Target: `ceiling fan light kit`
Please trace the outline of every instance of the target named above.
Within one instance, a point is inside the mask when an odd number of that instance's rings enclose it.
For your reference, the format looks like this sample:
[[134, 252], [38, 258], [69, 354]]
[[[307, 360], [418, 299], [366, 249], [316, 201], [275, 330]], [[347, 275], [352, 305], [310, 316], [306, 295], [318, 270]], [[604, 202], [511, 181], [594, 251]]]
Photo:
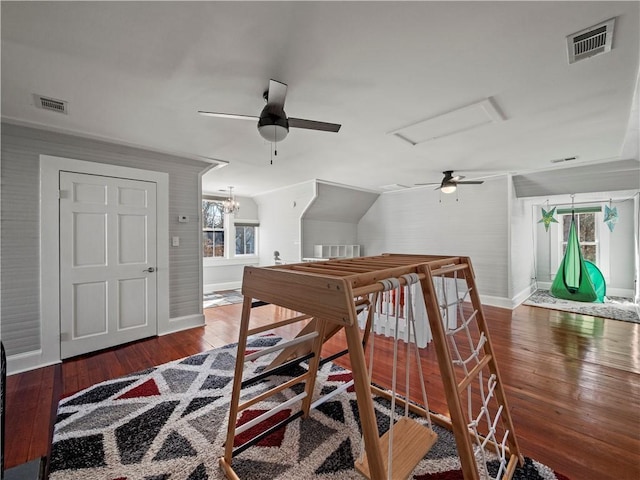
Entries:
[[436, 189], [446, 194], [453, 193], [457, 190], [457, 186], [461, 184], [481, 184], [485, 181], [474, 180], [466, 181], [461, 180], [466, 177], [458, 175], [453, 176], [453, 170], [448, 171], [443, 171], [444, 177], [440, 183], [420, 183], [415, 185], [421, 186], [430, 185], [440, 185]]
[[289, 127], [332, 132], [337, 133], [340, 129], [341, 125], [332, 123], [296, 118], [288, 118], [284, 110], [284, 106], [287, 89], [287, 85], [272, 79], [269, 83], [269, 89], [262, 95], [267, 104], [263, 109], [259, 117], [239, 114], [235, 114], [201, 111], [197, 112], [203, 115], [212, 116], [230, 119], [254, 120], [258, 120], [257, 128], [261, 136], [270, 143], [274, 144], [285, 139], [289, 132]]
[[276, 143], [283, 140], [289, 134], [289, 123], [283, 109], [276, 105], [271, 105], [267, 104], [262, 111], [258, 121], [257, 127], [260, 134], [264, 139], [272, 143]]

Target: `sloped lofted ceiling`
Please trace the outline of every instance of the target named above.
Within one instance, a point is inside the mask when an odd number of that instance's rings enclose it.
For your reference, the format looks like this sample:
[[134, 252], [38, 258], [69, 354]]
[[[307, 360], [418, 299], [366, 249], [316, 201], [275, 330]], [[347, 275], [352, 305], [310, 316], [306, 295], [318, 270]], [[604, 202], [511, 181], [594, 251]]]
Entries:
[[[204, 176], [204, 190], [214, 192], [234, 184], [237, 195], [252, 195], [315, 178], [379, 191], [382, 185], [440, 181], [442, 171], [451, 169], [470, 177], [501, 172], [523, 173], [554, 168], [553, 159], [577, 156], [574, 166], [637, 158], [637, 132], [633, 148], [624, 147], [625, 138], [633, 138], [632, 101], [638, 78], [640, 31], [640, 4], [636, 2], [531, 2], [2, 2], [2, 121], [76, 133], [176, 154], [220, 160], [229, 164]], [[260, 137], [253, 122], [204, 117], [195, 112], [205, 110], [258, 115], [264, 104], [262, 94], [271, 78], [289, 84], [285, 107], [287, 115], [343, 124], [338, 134], [295, 129], [277, 147], [278, 154], [270, 165], [271, 146]], [[412, 146], [389, 132], [489, 99], [505, 120]], [[616, 20], [613, 49], [608, 53], [569, 65], [567, 58], [566, 36], [615, 16]], [[70, 102], [67, 116], [34, 107], [34, 93]]]
[[355, 189], [340, 185], [335, 185], [324, 182], [316, 182], [316, 188], [317, 196], [304, 213], [303, 218], [312, 220], [341, 222], [357, 224], [362, 217], [369, 209], [380, 195], [375, 192]]

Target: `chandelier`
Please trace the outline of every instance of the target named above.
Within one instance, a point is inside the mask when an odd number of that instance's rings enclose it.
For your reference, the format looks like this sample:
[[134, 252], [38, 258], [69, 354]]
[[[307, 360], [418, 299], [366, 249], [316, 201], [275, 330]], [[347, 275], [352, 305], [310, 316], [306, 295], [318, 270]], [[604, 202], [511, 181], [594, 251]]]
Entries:
[[229, 194], [227, 199], [223, 201], [223, 209], [225, 214], [235, 213], [239, 210], [240, 206], [239, 202], [236, 201], [233, 192], [233, 187], [229, 185]]

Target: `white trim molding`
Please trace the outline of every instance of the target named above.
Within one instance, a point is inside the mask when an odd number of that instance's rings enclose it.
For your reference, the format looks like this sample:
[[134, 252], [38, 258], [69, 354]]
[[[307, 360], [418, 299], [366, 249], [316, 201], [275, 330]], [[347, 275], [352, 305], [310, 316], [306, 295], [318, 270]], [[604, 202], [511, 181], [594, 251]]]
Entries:
[[[170, 323], [169, 312], [169, 177], [166, 173], [45, 155], [40, 155], [40, 248], [41, 270], [40, 281], [41, 303], [41, 349], [38, 361], [32, 364], [31, 369], [60, 362], [60, 317], [59, 276], [59, 173], [65, 171], [156, 182], [157, 188], [157, 333], [164, 333], [178, 330], [174, 324]], [[14, 364], [18, 368], [19, 363], [17, 358]]]
[[161, 336], [185, 330], [196, 327], [201, 327], [205, 325], [205, 318], [204, 314], [196, 314], [179, 317], [170, 318], [168, 323], [167, 328], [157, 333]]
[[219, 291], [232, 290], [241, 288], [242, 284], [242, 280], [238, 281], [226, 282], [223, 283], [209, 284], [204, 285], [204, 292], [209, 293]]

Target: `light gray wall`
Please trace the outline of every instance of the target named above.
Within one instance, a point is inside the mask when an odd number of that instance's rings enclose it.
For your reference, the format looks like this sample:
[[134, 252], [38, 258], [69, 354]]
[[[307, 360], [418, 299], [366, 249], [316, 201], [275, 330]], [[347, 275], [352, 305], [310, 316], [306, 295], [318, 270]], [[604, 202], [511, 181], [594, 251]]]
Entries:
[[189, 215], [193, 220], [200, 217], [199, 173], [211, 165], [200, 161], [157, 153], [106, 142], [3, 123], [1, 151], [1, 241], [0, 264], [1, 269], [0, 316], [3, 343], [6, 345], [8, 356], [38, 350], [41, 344], [40, 331], [40, 299], [39, 295], [40, 269], [40, 242], [48, 239], [40, 238], [39, 197], [39, 156], [42, 154], [169, 173], [169, 236], [180, 236], [180, 247], [170, 247], [169, 254], [170, 277], [170, 317], [175, 318], [200, 313], [202, 306], [200, 287], [201, 231], [200, 222], [178, 223], [178, 215]]
[[260, 265], [273, 265], [273, 252], [277, 250], [280, 254], [280, 258], [287, 263], [301, 262], [301, 221], [303, 213], [315, 196], [315, 181], [310, 181], [259, 195], [253, 197], [258, 206], [260, 215], [260, 230], [259, 234], [260, 260]]
[[303, 252], [303, 258], [314, 257], [314, 245], [319, 244], [358, 244], [357, 237], [357, 223], [337, 222], [314, 220], [303, 219], [302, 226]]
[[610, 266], [611, 278], [609, 287], [614, 288], [634, 290], [635, 277], [635, 266], [632, 260], [634, 257], [634, 227], [634, 208], [633, 199], [628, 200], [620, 203], [613, 203], [617, 208], [620, 219], [615, 225], [613, 232], [606, 231], [610, 236]]
[[249, 197], [243, 197], [237, 196], [236, 199], [240, 204], [240, 209], [235, 215], [235, 220], [252, 220], [256, 221], [259, 220], [259, 211], [258, 206], [254, 199]]
[[255, 262], [227, 265], [211, 266], [203, 266], [203, 287], [204, 293], [210, 293], [214, 291], [228, 290], [241, 287], [241, 285], [244, 268], [249, 265], [258, 266], [260, 261], [256, 257]]
[[504, 176], [487, 180], [483, 185], [458, 187], [458, 202], [455, 194], [444, 195], [430, 187], [382, 194], [360, 221], [358, 227], [358, 240], [369, 256], [384, 253], [408, 253], [470, 256], [474, 267], [478, 287], [483, 299], [489, 296], [509, 299], [508, 268], [508, 178]]

